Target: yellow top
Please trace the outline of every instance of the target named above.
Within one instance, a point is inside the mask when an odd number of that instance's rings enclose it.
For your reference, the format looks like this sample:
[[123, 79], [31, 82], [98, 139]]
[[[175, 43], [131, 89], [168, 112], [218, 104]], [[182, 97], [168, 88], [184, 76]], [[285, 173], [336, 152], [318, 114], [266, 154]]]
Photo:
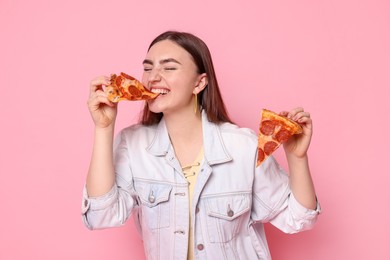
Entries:
[[182, 168], [183, 173], [187, 180], [189, 184], [188, 188], [189, 190], [189, 197], [190, 215], [189, 213], [190, 219], [189, 237], [188, 258], [186, 259], [190, 260], [194, 259], [194, 245], [193, 236], [194, 238], [192, 227], [191, 211], [192, 207], [192, 201], [194, 189], [196, 182], [198, 174], [200, 170], [201, 163], [204, 156], [204, 152], [202, 147], [197, 157], [193, 163]]

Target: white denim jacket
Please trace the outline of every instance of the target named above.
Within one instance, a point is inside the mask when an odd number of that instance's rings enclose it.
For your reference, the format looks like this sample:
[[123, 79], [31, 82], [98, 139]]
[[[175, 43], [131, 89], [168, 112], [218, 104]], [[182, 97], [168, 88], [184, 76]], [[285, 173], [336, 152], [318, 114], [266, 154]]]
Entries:
[[[208, 121], [204, 111], [202, 117], [204, 145], [204, 158], [194, 192], [192, 213], [194, 236], [194, 259], [271, 259], [262, 223], [269, 222], [286, 233], [293, 233], [311, 228], [314, 224], [321, 208], [317, 204], [317, 210], [309, 210], [300, 205], [291, 193], [288, 176], [271, 156], [256, 169], [257, 143], [257, 135], [251, 130], [228, 123], [217, 125]], [[114, 149], [116, 184], [108, 193], [100, 197], [88, 197], [84, 187], [82, 207], [83, 222], [90, 229], [100, 229], [121, 226], [132, 214], [142, 236], [146, 258], [166, 260], [175, 259], [187, 259], [189, 220], [189, 212], [188, 183], [182, 172], [180, 164], [175, 155], [163, 118], [159, 124], [154, 126], [135, 125], [122, 130], [116, 139]]]

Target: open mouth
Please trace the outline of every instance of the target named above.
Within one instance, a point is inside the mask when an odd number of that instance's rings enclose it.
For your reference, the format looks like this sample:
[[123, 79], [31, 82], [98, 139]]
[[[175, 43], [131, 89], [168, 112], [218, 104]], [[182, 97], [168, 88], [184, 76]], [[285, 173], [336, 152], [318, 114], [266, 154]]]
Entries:
[[169, 93], [170, 91], [166, 89], [156, 88], [152, 88], [150, 91], [154, 93], [160, 94], [161, 95], [165, 95]]

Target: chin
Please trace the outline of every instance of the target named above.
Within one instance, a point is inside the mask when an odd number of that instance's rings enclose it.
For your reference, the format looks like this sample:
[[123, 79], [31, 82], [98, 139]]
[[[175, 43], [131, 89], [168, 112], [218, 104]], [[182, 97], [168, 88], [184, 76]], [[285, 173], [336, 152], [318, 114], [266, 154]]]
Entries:
[[148, 108], [151, 112], [156, 113], [162, 113], [163, 111], [162, 107], [158, 106], [160, 105], [154, 104], [156, 103], [152, 101], [148, 101]]

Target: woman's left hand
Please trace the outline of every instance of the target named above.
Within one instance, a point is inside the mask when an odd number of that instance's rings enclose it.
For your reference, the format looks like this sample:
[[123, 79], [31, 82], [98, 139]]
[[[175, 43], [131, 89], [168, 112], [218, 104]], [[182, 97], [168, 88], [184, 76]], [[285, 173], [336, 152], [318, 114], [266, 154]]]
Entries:
[[312, 120], [310, 117], [310, 113], [305, 111], [302, 107], [297, 107], [288, 112], [284, 111], [280, 112], [280, 115], [288, 117], [302, 126], [303, 132], [300, 134], [293, 135], [290, 139], [283, 144], [286, 155], [292, 155], [298, 158], [306, 157], [310, 143], [312, 135], [312, 128], [313, 130]]

